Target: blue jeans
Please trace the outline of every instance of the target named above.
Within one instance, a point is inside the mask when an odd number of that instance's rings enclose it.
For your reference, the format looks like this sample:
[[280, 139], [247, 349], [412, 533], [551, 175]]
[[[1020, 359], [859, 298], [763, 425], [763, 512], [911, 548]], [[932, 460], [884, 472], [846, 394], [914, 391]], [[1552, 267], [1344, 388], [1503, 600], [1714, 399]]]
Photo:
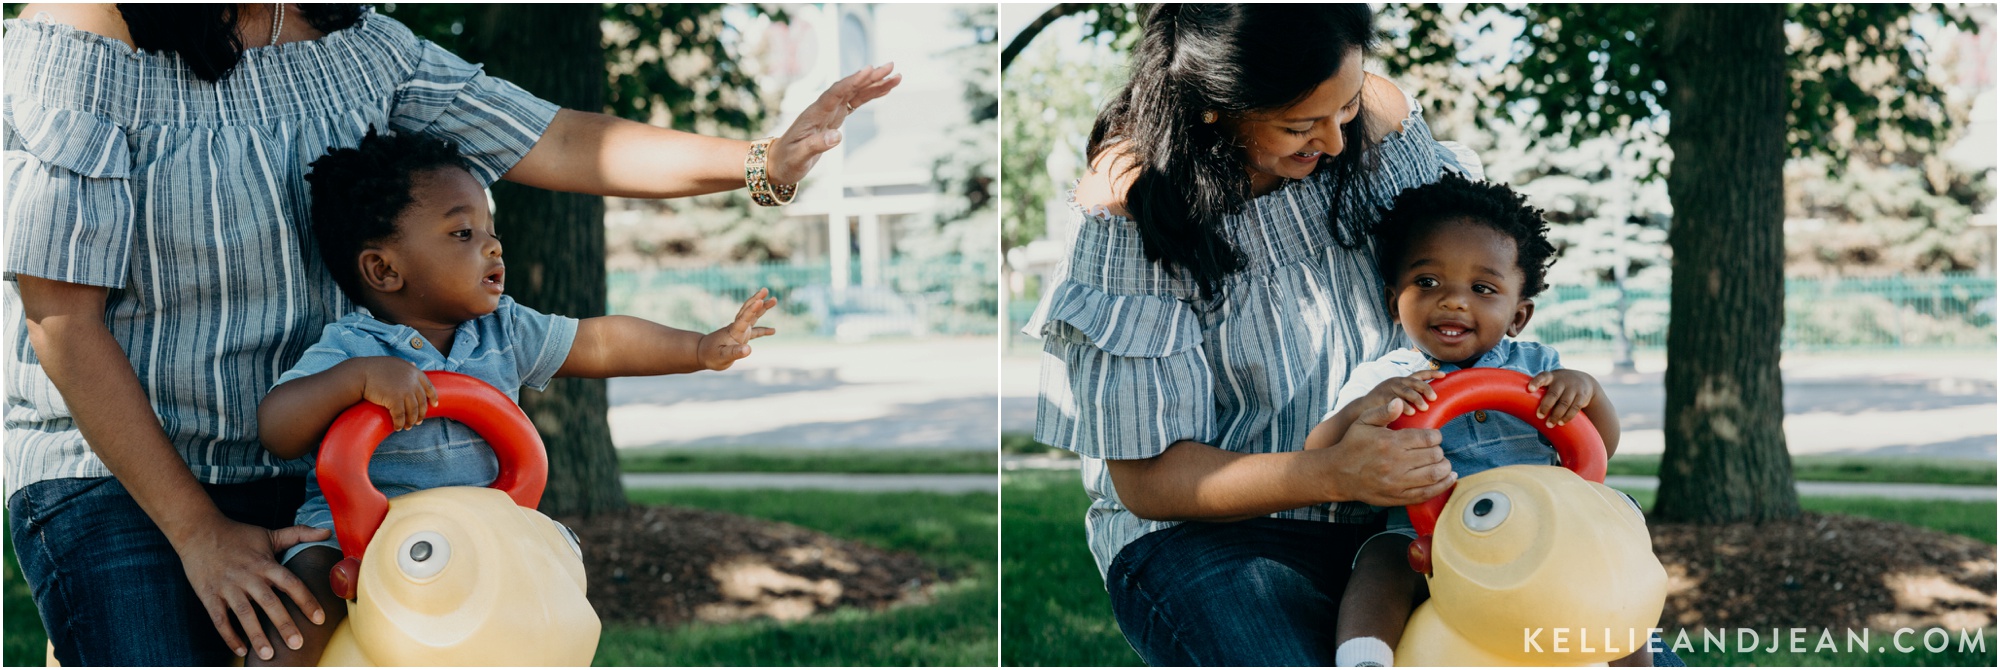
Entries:
[[[1362, 543], [1381, 528], [1381, 524], [1348, 524], [1261, 518], [1232, 523], [1185, 523], [1144, 536], [1122, 548], [1108, 571], [1106, 585], [1119, 627], [1141, 659], [1151, 666], [1333, 666], [1335, 622], [1354, 557]], [[1686, 665], [1669, 650], [1654, 655], [1654, 666], [1673, 667]]]
[[[46, 480], [25, 486], [8, 500], [8, 518], [17, 557], [58, 660], [65, 666], [225, 666], [235, 658], [220, 638], [185, 575], [179, 557], [167, 539], [115, 478]], [[237, 521], [275, 529], [289, 526], [303, 495], [303, 478], [291, 477], [241, 484], [203, 486], [223, 514]]]

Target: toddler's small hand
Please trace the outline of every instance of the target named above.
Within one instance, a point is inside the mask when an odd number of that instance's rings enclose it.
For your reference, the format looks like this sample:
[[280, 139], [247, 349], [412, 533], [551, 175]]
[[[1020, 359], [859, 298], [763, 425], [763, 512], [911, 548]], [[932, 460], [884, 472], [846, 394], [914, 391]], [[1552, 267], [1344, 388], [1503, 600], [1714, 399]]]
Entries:
[[1404, 377], [1391, 378], [1382, 382], [1368, 395], [1371, 402], [1376, 405], [1386, 404], [1395, 399], [1404, 400], [1403, 414], [1413, 415], [1420, 411], [1428, 411], [1428, 402], [1436, 400], [1436, 391], [1429, 385], [1432, 380], [1443, 378], [1446, 373], [1436, 370], [1423, 370]]
[[421, 423], [429, 408], [438, 405], [437, 393], [427, 376], [412, 363], [398, 358], [384, 356], [358, 359], [366, 364], [362, 393], [364, 399], [388, 409], [395, 431], [407, 430]]
[[699, 355], [704, 368], [712, 370], [726, 370], [735, 362], [751, 354], [750, 340], [775, 334], [775, 329], [767, 327], [755, 327], [757, 320], [775, 306], [777, 301], [769, 296], [768, 288], [762, 288], [742, 305], [733, 323], [702, 338]]
[[1531, 393], [1543, 388], [1547, 389], [1537, 408], [1537, 418], [1545, 419], [1548, 427], [1562, 426], [1573, 420], [1577, 413], [1589, 406], [1597, 391], [1597, 386], [1593, 378], [1584, 373], [1572, 370], [1558, 369], [1542, 373], [1533, 378], [1526, 388]]

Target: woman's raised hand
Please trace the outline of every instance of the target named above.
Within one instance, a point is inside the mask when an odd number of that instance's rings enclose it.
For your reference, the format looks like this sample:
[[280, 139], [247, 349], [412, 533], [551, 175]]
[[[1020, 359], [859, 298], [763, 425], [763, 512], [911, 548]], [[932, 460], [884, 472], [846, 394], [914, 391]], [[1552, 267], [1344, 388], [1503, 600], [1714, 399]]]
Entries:
[[766, 168], [771, 182], [777, 184], [797, 184], [807, 175], [823, 153], [838, 145], [841, 140], [840, 128], [849, 114], [866, 103], [886, 94], [900, 83], [901, 75], [893, 74], [894, 64], [889, 63], [862, 70], [835, 83], [797, 117], [787, 131], [772, 144]]

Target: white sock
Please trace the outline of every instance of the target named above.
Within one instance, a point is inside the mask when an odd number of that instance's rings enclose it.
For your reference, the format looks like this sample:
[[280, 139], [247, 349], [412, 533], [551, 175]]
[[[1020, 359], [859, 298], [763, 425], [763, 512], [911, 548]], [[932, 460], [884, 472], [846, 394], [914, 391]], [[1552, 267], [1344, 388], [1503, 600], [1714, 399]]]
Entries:
[[1349, 640], [1338, 647], [1336, 651], [1335, 665], [1342, 667], [1353, 667], [1370, 666], [1389, 667], [1393, 666], [1393, 650], [1380, 639], [1372, 637], [1362, 637]]

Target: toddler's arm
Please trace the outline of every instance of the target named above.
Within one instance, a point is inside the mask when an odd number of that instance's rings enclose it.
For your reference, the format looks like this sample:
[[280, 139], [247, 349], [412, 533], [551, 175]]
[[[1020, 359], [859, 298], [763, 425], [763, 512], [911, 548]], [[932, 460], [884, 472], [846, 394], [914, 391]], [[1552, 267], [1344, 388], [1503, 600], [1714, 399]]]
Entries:
[[750, 340], [774, 334], [775, 329], [755, 326], [757, 320], [777, 303], [768, 297], [768, 289], [761, 290], [746, 301], [731, 324], [707, 335], [672, 328], [642, 319], [617, 315], [584, 319], [579, 322], [574, 343], [555, 376], [593, 378], [673, 374], [709, 370], [723, 370], [751, 353]]
[[437, 394], [427, 378], [414, 364], [395, 357], [374, 356], [349, 359], [323, 371], [280, 384], [269, 393], [258, 407], [259, 437], [266, 449], [281, 458], [294, 459], [311, 452], [320, 442], [333, 421], [349, 407], [365, 399], [388, 408], [396, 430], [403, 430], [420, 423], [428, 408], [437, 405]]

